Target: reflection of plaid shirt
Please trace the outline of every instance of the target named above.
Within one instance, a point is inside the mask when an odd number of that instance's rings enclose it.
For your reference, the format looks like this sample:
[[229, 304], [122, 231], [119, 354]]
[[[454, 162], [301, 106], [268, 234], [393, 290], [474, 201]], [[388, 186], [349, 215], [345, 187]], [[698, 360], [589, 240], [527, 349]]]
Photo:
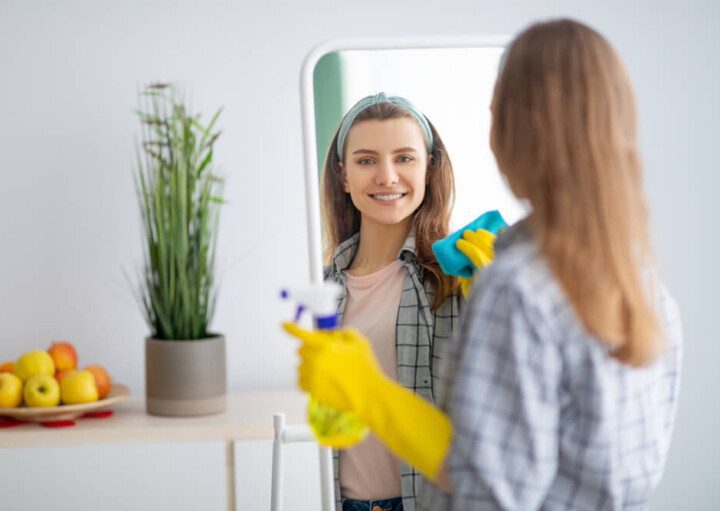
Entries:
[[[432, 285], [425, 285], [423, 275], [416, 261], [414, 237], [411, 233], [398, 254], [398, 261], [407, 271], [401, 296], [396, 323], [396, 341], [398, 380], [400, 384], [431, 402], [435, 401], [435, 389], [438, 382], [437, 372], [434, 367], [438, 360], [438, 353], [451, 339], [455, 330], [459, 327], [460, 298], [454, 294], [448, 297], [440, 307], [432, 312], [430, 308], [434, 295]], [[346, 301], [346, 288], [345, 271], [353, 260], [359, 244], [359, 233], [338, 246], [333, 257], [332, 265], [325, 268], [325, 279], [331, 278], [343, 286], [343, 293], [340, 299], [338, 309], [341, 320]], [[409, 466], [401, 461], [401, 479], [404, 511], [415, 511], [415, 496], [422, 477]], [[335, 494], [338, 511], [341, 510], [341, 498], [338, 473], [338, 453], [334, 452]]]
[[658, 285], [654, 297], [657, 314], [666, 335], [667, 352], [649, 368], [631, 369], [610, 356], [608, 347], [585, 331], [550, 270], [542, 260], [523, 221], [497, 238], [495, 262], [481, 276], [469, 301], [459, 337], [445, 357], [453, 370], [440, 372], [448, 392], [438, 398], [453, 419], [454, 438], [447, 462], [455, 494], [448, 498], [432, 484], [424, 484], [418, 498], [418, 509], [434, 510], [644, 510], [664, 468], [677, 405], [682, 347], [682, 336], [677, 308], [665, 289]]

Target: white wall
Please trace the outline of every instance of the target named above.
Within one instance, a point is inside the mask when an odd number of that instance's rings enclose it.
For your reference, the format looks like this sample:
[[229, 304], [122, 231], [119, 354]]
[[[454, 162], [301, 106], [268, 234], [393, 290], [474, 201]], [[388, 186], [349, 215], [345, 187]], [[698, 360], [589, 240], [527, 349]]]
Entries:
[[281, 387], [293, 384], [293, 343], [281, 335], [276, 324], [290, 312], [274, 298], [278, 287], [307, 279], [298, 80], [302, 58], [315, 44], [340, 36], [511, 33], [536, 18], [569, 14], [595, 25], [614, 42], [628, 65], [639, 95], [642, 141], [659, 258], [683, 312], [687, 344], [686, 367], [680, 415], [668, 470], [654, 509], [716, 509], [720, 504], [717, 469], [720, 465], [720, 408], [717, 403], [720, 350], [713, 315], [719, 311], [720, 247], [715, 220], [720, 217], [720, 202], [713, 197], [720, 184], [716, 158], [720, 111], [720, 4], [716, 0], [676, 2], [611, 0], [600, 2], [514, 0], [502, 2], [458, 0], [419, 4], [416, 0], [339, 2], [335, 0], [218, 2], [44, 1], [1, 0], [0, 9], [0, 150], [3, 180], [0, 184], [0, 359], [9, 359], [32, 347], [44, 347], [52, 338], [68, 338], [78, 346], [83, 362], [105, 363], [116, 378], [142, 393], [142, 338], [147, 332], [122, 274], [140, 262], [140, 233], [132, 186], [133, 136], [139, 133], [133, 111], [137, 86], [152, 80], [174, 80], [188, 85], [198, 109], [207, 113], [224, 104], [217, 158], [227, 175], [229, 203], [223, 212], [220, 246], [221, 296], [215, 328], [228, 336], [230, 384], [233, 388]]

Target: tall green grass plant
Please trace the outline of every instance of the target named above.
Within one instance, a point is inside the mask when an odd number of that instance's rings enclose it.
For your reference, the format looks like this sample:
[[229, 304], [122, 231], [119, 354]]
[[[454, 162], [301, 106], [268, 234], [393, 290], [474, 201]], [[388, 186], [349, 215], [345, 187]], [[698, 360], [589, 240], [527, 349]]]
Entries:
[[216, 175], [213, 159], [213, 148], [220, 134], [214, 127], [222, 110], [217, 111], [207, 124], [202, 124], [200, 116], [190, 113], [187, 103], [172, 84], [150, 84], [140, 94], [140, 108], [137, 112], [142, 126], [142, 141], [138, 144], [135, 180], [145, 237], [144, 265], [140, 275], [140, 297], [146, 321], [156, 339], [191, 340], [209, 337], [208, 328], [214, 313], [217, 295], [215, 281], [215, 257], [220, 207], [222, 203], [223, 181]]

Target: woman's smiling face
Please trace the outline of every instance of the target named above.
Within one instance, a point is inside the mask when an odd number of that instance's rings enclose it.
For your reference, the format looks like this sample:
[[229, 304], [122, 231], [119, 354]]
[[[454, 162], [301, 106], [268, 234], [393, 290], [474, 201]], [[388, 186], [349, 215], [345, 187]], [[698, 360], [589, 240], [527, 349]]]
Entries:
[[343, 167], [344, 179], [344, 190], [351, 195], [352, 202], [361, 214], [362, 222], [374, 221], [383, 225], [395, 225], [407, 220], [412, 222], [412, 215], [422, 202], [425, 192], [428, 155], [425, 141], [422, 130], [413, 118], [396, 118], [384, 120], [367, 120], [359, 122], [350, 129], [346, 142]]

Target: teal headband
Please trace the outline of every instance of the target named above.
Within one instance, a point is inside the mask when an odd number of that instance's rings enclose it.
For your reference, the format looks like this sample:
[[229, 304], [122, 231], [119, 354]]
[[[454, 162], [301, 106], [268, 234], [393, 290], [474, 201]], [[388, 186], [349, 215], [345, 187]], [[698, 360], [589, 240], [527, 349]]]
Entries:
[[338, 133], [337, 142], [337, 150], [340, 160], [343, 160], [344, 148], [347, 136], [357, 116], [368, 107], [382, 103], [390, 103], [399, 106], [408, 112], [418, 123], [424, 132], [429, 152], [432, 152], [434, 143], [432, 133], [428, 122], [424, 115], [417, 110], [408, 100], [398, 96], [392, 96], [388, 97], [382, 92], [375, 95], [371, 95], [364, 98], [357, 102], [347, 113], [343, 119]]

